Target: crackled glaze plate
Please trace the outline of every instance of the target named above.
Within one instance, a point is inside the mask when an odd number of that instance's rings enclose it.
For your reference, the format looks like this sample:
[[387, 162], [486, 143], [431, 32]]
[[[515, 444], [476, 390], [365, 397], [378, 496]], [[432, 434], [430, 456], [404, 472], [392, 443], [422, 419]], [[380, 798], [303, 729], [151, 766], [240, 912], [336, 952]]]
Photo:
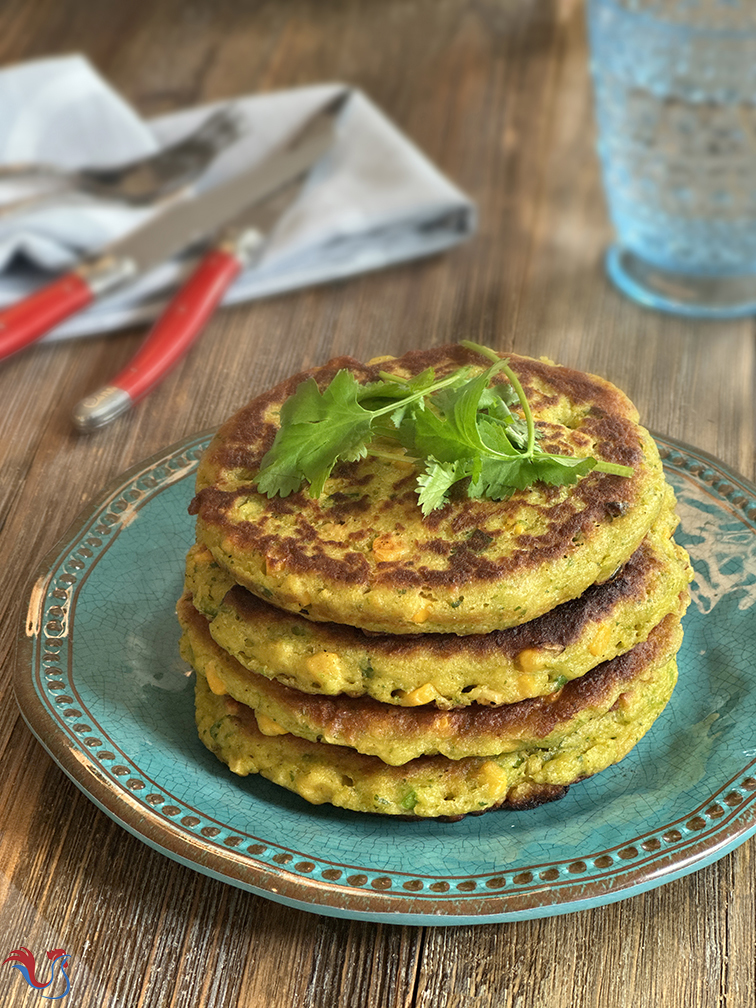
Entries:
[[203, 873], [284, 904], [332, 916], [412, 924], [488, 923], [554, 915], [610, 903], [648, 890], [714, 862], [756, 832], [756, 488], [703, 452], [659, 438], [668, 477], [678, 493], [681, 527], [677, 536], [691, 554], [696, 574], [680, 660], [679, 684], [664, 714], [624, 762], [571, 789], [563, 800], [529, 812], [494, 812], [455, 823], [409, 822], [312, 805], [260, 778], [236, 778], [198, 742], [194, 728], [192, 681], [177, 653], [178, 630], [173, 607], [181, 591], [184, 553], [193, 539], [193, 522], [187, 513], [197, 460], [210, 438], [205, 435], [186, 440], [133, 469], [113, 484], [46, 559], [34, 583], [15, 676], [17, 699], [30, 728], [55, 761], [98, 806], [130, 832], [168, 856]]

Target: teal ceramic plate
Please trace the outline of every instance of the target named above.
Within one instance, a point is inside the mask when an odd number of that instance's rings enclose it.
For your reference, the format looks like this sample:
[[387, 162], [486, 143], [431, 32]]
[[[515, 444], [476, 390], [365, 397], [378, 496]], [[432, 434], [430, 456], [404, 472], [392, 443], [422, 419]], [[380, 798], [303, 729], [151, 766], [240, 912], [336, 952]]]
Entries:
[[684, 445], [659, 438], [669, 478], [678, 492], [682, 522], [678, 537], [692, 554], [696, 575], [680, 661], [680, 682], [661, 720], [622, 763], [572, 788], [563, 800], [526, 813], [495, 812], [454, 823], [401, 821], [310, 805], [261, 778], [236, 778], [195, 739], [192, 682], [178, 656], [174, 604], [181, 591], [183, 556], [193, 538], [193, 523], [187, 513], [197, 459], [210, 438], [205, 434], [185, 441], [123, 475], [98, 501], [47, 558], [34, 583], [15, 679], [18, 702], [31, 730], [64, 771], [101, 808], [133, 834], [166, 855], [205, 874], [285, 904], [328, 915], [410, 924], [470, 924], [542, 917], [610, 903], [674, 880], [725, 855], [756, 831], [756, 489], [713, 458]]

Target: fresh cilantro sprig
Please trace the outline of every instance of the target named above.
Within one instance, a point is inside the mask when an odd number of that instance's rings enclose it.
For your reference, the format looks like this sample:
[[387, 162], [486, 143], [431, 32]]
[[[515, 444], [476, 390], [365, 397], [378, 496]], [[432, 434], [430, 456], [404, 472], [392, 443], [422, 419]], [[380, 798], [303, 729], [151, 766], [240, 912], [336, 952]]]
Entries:
[[[418, 501], [425, 516], [448, 502], [452, 488], [459, 484], [470, 498], [504, 499], [536, 482], [558, 485], [572, 484], [592, 469], [625, 477], [632, 475], [632, 468], [586, 458], [546, 454], [537, 448], [537, 432], [530, 407], [519, 380], [506, 361], [489, 348], [464, 340], [461, 344], [491, 360], [490, 367], [476, 374], [469, 366], [437, 380], [431, 368], [410, 379], [381, 372], [378, 381], [361, 386], [350, 372], [342, 369], [322, 392], [313, 378], [304, 381], [282, 407], [280, 429], [262, 461], [256, 487], [269, 496], [287, 496], [307, 483], [311, 497], [319, 497], [337, 461], [355, 461], [369, 454], [414, 463], [418, 469]], [[508, 381], [491, 386], [494, 378], [502, 372]], [[519, 405], [522, 417], [509, 407]]]
[[280, 416], [280, 426], [270, 450], [264, 455], [257, 481], [258, 489], [269, 496], [286, 496], [300, 489], [304, 481], [309, 483], [311, 497], [319, 497], [336, 461], [354, 461], [367, 455], [367, 444], [378, 434], [396, 433], [396, 428], [380, 426], [381, 419], [388, 416], [400, 424], [408, 409], [421, 402], [426, 395], [462, 380], [459, 371], [436, 382], [430, 369], [408, 382], [398, 382], [392, 375], [376, 383], [361, 386], [349, 371], [341, 369], [322, 393], [313, 378], [306, 379], [283, 405]]

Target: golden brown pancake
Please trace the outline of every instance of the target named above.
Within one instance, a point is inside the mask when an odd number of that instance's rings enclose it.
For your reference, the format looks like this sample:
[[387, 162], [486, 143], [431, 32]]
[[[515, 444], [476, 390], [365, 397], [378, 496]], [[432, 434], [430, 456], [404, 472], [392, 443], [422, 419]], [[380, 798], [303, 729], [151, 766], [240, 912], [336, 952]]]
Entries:
[[255, 711], [261, 733], [271, 735], [293, 734], [313, 741], [352, 748], [397, 766], [422, 755], [441, 754], [454, 760], [472, 756], [491, 756], [533, 748], [558, 750], [570, 736], [610, 709], [655, 655], [671, 655], [677, 652], [683, 634], [679, 622], [688, 600], [687, 591], [679, 598], [677, 610], [652, 630], [647, 640], [622, 656], [602, 664], [552, 694], [498, 707], [474, 705], [445, 712], [430, 704], [410, 709], [384, 704], [370, 698], [305, 694], [251, 672], [225, 653], [210, 637], [207, 620], [196, 611], [186, 596], [179, 602], [178, 613], [183, 630], [182, 655], [207, 681], [211, 690], [218, 695], [226, 694]]
[[[196, 677], [196, 716], [200, 740], [238, 775], [258, 773], [315, 804], [328, 803], [347, 809], [398, 816], [454, 818], [495, 808], [523, 809], [563, 796], [569, 785], [602, 770], [622, 759], [653, 724], [670, 697], [676, 678], [674, 633], [662, 633], [612, 662], [625, 667], [623, 690], [611, 708], [574, 728], [552, 748], [531, 741], [526, 747], [491, 757], [466, 757], [454, 760], [441, 755], [417, 757], [397, 767], [348, 747], [313, 741], [289, 734], [270, 737], [260, 732], [254, 710], [228, 696], [212, 693], [203, 674]], [[540, 715], [540, 741], [545, 742], [561, 719], [543, 709]], [[533, 709], [541, 709], [547, 700], [523, 701]], [[674, 617], [667, 617], [667, 624], [677, 625]], [[561, 715], [568, 720], [571, 715], [567, 709]], [[579, 686], [588, 676], [569, 685]]]
[[669, 538], [678, 519], [666, 505], [652, 530], [635, 553], [613, 578], [524, 625], [486, 634], [373, 635], [342, 624], [312, 622], [299, 615], [277, 609], [235, 584], [218, 565], [205, 547], [193, 547], [187, 559], [186, 585], [196, 606], [211, 619], [210, 632], [217, 643], [249, 670], [308, 693], [373, 697], [382, 702], [411, 708], [432, 702], [443, 709], [479, 703], [506, 704], [548, 693], [637, 644], [670, 612], [677, 611], [679, 594], [686, 589], [691, 574], [687, 554]]
[[197, 537], [238, 583], [279, 608], [301, 613], [311, 620], [342, 623], [375, 632], [397, 634], [441, 633], [478, 634], [525, 623], [607, 579], [636, 551], [661, 509], [666, 490], [655, 442], [637, 422], [637, 412], [621, 391], [598, 377], [530, 358], [507, 355], [534, 412], [542, 450], [631, 466], [634, 474], [628, 478], [593, 471], [568, 488], [536, 484], [504, 501], [458, 499], [424, 517], [418, 505], [414, 468], [375, 456], [336, 466], [319, 500], [311, 498], [304, 489], [287, 497], [268, 498], [254, 488], [262, 458], [273, 442], [282, 403], [311, 375], [323, 389], [340, 369], [348, 369], [361, 384], [378, 379], [380, 370], [408, 378], [432, 366], [439, 378], [466, 364], [482, 370], [489, 362], [459, 345], [414, 352], [370, 366], [345, 357], [293, 377], [255, 399], [222, 426], [200, 463], [192, 512], [197, 515]]

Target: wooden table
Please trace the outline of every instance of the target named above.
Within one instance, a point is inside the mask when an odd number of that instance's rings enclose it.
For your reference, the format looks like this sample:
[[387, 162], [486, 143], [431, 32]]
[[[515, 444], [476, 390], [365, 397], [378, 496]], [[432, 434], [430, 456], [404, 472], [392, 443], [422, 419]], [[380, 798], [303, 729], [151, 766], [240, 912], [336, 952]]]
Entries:
[[[143, 333], [139, 329], [31, 349], [0, 365], [0, 511], [2, 522], [0, 621], [2, 788], [0, 870], [2, 957], [21, 944], [41, 953], [62, 944], [72, 955], [72, 992], [62, 1003], [84, 1008], [209, 1005], [282, 1006], [619, 1006], [744, 1006], [754, 1003], [755, 847], [753, 840], [702, 871], [625, 902], [561, 917], [510, 924], [428, 928], [335, 920], [289, 909], [202, 876], [159, 855], [117, 826], [72, 785], [32, 737], [16, 710], [10, 688], [14, 641], [24, 609], [26, 579], [80, 510], [112, 476], [185, 435], [217, 424], [259, 390], [297, 369], [345, 352], [363, 358], [467, 337], [499, 348], [548, 357], [604, 375], [628, 391], [649, 427], [706, 450], [754, 478], [754, 330], [752, 321], [695, 323], [651, 313], [622, 298], [606, 281], [600, 262], [608, 231], [595, 158], [581, 6], [571, 0], [143, 0], [97, 4], [84, 0], [6, 0], [0, 9], [1, 63], [82, 50], [145, 116], [237, 94], [338, 79], [361, 86], [480, 207], [480, 230], [471, 242], [445, 255], [219, 312], [204, 338], [159, 389], [129, 415], [89, 438], [71, 432], [69, 407], [129, 359]], [[0, 972], [0, 998], [5, 1006], [35, 1005], [37, 996], [7, 964]]]

